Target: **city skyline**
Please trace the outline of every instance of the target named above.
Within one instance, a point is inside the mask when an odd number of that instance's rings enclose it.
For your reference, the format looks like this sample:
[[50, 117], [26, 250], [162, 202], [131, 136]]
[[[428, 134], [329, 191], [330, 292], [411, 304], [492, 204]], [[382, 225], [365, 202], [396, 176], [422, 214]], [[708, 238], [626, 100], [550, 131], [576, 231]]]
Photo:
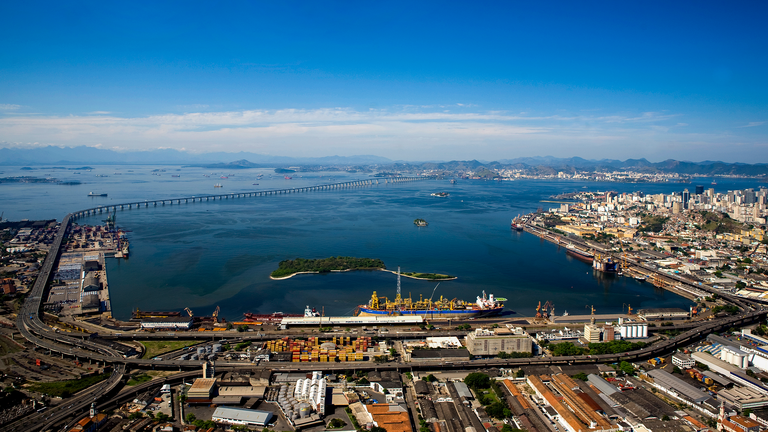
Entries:
[[0, 58], [0, 147], [87, 146], [124, 151], [169, 148], [201, 153], [215, 151], [310, 157], [370, 154], [396, 160], [491, 160], [550, 155], [591, 159], [706, 160], [755, 163], [767, 161], [766, 59], [754, 53], [765, 52], [767, 37], [758, 20], [766, 6], [757, 3], [737, 8], [708, 3], [665, 5], [663, 12], [630, 4], [586, 7], [562, 3], [554, 7], [500, 4], [482, 8], [455, 3], [388, 6], [229, 3], [210, 8], [204, 3], [186, 3], [183, 10], [171, 4], [126, 6], [86, 3], [79, 6], [45, 3], [0, 5], [3, 15], [13, 17], [2, 31], [6, 44]]

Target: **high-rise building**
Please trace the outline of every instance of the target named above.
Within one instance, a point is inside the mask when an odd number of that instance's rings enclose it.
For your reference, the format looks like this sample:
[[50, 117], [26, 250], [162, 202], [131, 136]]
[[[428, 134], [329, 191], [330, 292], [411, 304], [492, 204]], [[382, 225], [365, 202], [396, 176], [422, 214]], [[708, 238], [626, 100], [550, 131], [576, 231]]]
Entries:
[[700, 195], [704, 193], [704, 186], [702, 185], [696, 185], [695, 188], [695, 194]]
[[682, 203], [683, 209], [688, 209], [690, 197], [690, 192], [686, 189], [685, 188], [682, 194]]

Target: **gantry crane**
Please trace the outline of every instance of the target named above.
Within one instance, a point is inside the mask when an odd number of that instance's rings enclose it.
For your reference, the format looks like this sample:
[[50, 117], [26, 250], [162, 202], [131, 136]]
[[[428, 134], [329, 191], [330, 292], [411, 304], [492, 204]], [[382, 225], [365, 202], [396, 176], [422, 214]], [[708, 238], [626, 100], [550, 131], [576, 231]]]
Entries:
[[194, 316], [192, 310], [190, 308], [186, 307], [183, 309], [188, 313], [189, 317], [193, 317]]

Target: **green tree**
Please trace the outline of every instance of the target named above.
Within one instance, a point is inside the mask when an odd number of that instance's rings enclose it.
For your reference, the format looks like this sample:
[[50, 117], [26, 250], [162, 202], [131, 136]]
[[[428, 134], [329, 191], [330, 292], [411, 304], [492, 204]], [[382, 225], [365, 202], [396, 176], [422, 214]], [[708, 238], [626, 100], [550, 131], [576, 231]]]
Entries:
[[475, 372], [468, 374], [464, 381], [464, 383], [469, 387], [476, 390], [479, 389], [486, 389], [490, 387], [490, 379], [488, 375], [480, 372]]
[[622, 361], [619, 365], [620, 370], [622, 370], [625, 374], [629, 375], [633, 375], [635, 372], [635, 368], [629, 363], [625, 361]]
[[588, 378], [587, 374], [581, 372], [572, 376], [572, 378], [586, 382], [588, 379]]
[[370, 432], [387, 432], [385, 428], [380, 427], [376, 426], [375, 426], [370, 429]]
[[191, 413], [188, 413], [185, 417], [185, 421], [188, 423], [193, 423], [196, 419], [196, 418], [195, 414]]
[[336, 429], [342, 428], [346, 426], [346, 422], [338, 418], [333, 418], [329, 423], [329, 428]]
[[522, 368], [516, 372], [516, 376], [517, 378], [521, 378], [525, 376], [525, 373]]
[[682, 375], [682, 371], [681, 370], [678, 366], [674, 366], [673, 369], [672, 373], [674, 373]]
[[502, 402], [495, 402], [485, 408], [488, 415], [497, 419], [502, 419], [506, 418], [511, 417], [512, 414], [508, 407]]

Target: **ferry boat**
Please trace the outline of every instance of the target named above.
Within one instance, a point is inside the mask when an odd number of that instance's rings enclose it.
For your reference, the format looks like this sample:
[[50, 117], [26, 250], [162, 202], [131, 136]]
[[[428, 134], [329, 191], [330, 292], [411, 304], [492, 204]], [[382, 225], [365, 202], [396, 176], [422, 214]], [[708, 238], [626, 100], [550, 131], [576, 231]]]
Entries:
[[594, 262], [594, 256], [590, 253], [583, 250], [577, 248], [572, 244], [568, 244], [566, 247], [566, 253], [571, 255], [580, 260], [590, 263]]

